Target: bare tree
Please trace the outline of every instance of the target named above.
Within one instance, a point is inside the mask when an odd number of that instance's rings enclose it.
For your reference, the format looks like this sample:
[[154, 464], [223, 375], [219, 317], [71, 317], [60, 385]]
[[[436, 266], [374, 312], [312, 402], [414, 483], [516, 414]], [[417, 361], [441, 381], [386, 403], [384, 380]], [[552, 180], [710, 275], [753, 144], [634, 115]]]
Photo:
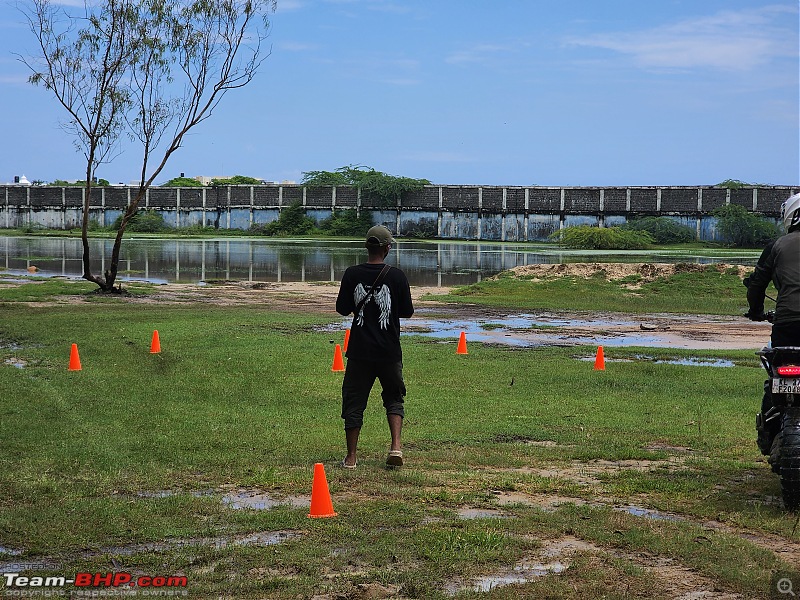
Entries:
[[[103, 292], [121, 291], [121, 285], [115, 289], [121, 244], [125, 230], [152, 184], [192, 128], [208, 118], [228, 91], [248, 85], [269, 53], [262, 47], [269, 28], [268, 14], [276, 9], [276, 0], [109, 0], [97, 3], [87, 1], [80, 16], [59, 8], [50, 0], [34, 0], [23, 10], [40, 49], [37, 57], [19, 57], [32, 71], [30, 81], [51, 91], [68, 115], [63, 129], [75, 137], [75, 144], [87, 160], [82, 225], [84, 278], [97, 284]], [[91, 273], [88, 237], [89, 211], [94, 177], [99, 165], [112, 161], [118, 154], [125, 136], [141, 148], [141, 168], [138, 187], [121, 219], [108, 267], [102, 276]]]

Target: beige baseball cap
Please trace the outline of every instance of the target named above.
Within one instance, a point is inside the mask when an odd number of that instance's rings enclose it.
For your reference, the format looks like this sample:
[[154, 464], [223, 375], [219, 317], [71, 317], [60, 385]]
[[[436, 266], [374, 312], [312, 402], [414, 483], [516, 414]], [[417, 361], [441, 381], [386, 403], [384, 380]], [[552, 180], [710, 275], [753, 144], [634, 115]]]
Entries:
[[396, 243], [389, 229], [382, 225], [376, 225], [369, 229], [366, 236], [365, 247], [383, 247]]

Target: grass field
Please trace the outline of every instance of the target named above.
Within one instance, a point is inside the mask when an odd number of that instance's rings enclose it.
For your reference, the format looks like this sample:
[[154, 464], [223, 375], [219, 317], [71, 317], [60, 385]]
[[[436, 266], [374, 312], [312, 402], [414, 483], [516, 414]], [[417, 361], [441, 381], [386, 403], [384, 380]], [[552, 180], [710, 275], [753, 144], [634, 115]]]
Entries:
[[[408, 390], [404, 440], [407, 466], [393, 471], [383, 467], [389, 437], [377, 390], [373, 393], [361, 439], [359, 468], [352, 472], [337, 468], [345, 450], [339, 409], [341, 374], [331, 372], [333, 345], [343, 336], [328, 316], [271, 311], [260, 306], [152, 305], [121, 298], [74, 304], [30, 304], [31, 300], [61, 298], [65, 283], [52, 289], [0, 286], [0, 567], [33, 565], [35, 575], [122, 571], [151, 576], [186, 576], [192, 598], [480, 598], [676, 598], [691, 592], [739, 594], [743, 598], [769, 598], [772, 575], [795, 568], [800, 552], [796, 517], [781, 510], [779, 483], [755, 448], [753, 421], [764, 376], [752, 351], [702, 352], [735, 362], [731, 368], [680, 366], [639, 359], [641, 349], [615, 349], [604, 372], [592, 370], [593, 348], [511, 349], [470, 344], [468, 356], [455, 355], [455, 345], [418, 337], [404, 338], [404, 364]], [[313, 464], [323, 462], [337, 518], [307, 519]], [[79, 345], [83, 370], [67, 371], [70, 343]], [[652, 359], [688, 356], [688, 352], [646, 349]], [[150, 337], [158, 329], [163, 353], [149, 354]], [[261, 499], [256, 509], [240, 509], [232, 500], [251, 501]], [[512, 583], [481, 592], [499, 581]]]

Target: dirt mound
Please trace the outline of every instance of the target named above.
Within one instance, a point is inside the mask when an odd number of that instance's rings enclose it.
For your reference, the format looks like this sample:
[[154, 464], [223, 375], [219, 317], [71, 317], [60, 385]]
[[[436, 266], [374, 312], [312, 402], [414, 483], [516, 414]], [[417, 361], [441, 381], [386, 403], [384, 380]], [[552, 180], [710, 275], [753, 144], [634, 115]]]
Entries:
[[638, 275], [642, 280], [647, 281], [671, 276], [677, 273], [694, 273], [712, 270], [722, 273], [734, 269], [739, 277], [743, 279], [750, 269], [741, 265], [723, 264], [671, 263], [569, 263], [565, 264], [542, 264], [526, 265], [515, 267], [510, 270], [515, 276], [538, 279], [544, 278], [565, 277], [590, 278], [599, 274], [603, 275], [607, 280], [616, 280]]

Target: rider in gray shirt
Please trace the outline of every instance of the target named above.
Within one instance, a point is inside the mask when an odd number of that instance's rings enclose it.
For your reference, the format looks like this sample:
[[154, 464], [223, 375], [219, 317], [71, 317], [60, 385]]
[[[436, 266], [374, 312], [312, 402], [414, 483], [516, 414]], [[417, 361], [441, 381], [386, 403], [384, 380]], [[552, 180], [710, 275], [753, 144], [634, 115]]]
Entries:
[[800, 346], [800, 194], [795, 194], [782, 204], [781, 213], [787, 233], [767, 246], [759, 259], [754, 272], [749, 279], [747, 297], [750, 308], [747, 316], [753, 320], [763, 320], [765, 291], [772, 280], [778, 293], [771, 337], [773, 346]]

